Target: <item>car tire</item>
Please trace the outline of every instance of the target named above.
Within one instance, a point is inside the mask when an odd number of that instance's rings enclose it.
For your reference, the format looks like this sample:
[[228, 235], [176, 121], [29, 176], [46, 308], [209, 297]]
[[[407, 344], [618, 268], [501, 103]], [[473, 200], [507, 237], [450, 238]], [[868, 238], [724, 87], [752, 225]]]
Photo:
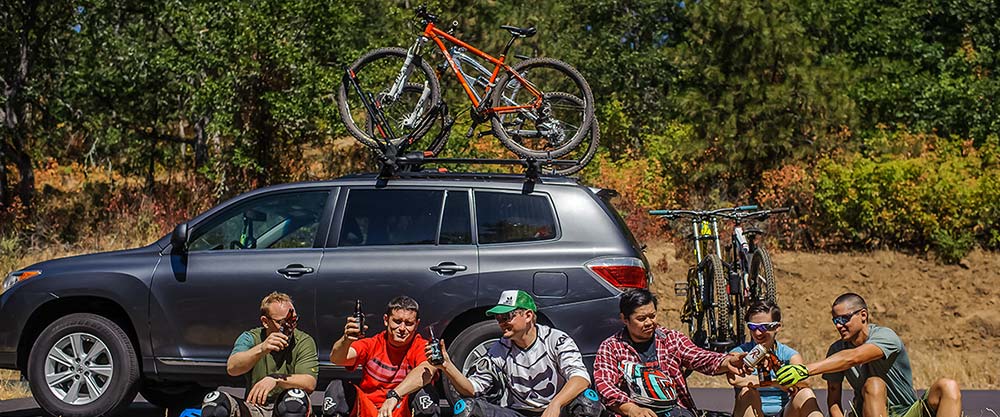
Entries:
[[27, 371], [30, 387], [35, 400], [44, 411], [52, 415], [71, 417], [97, 416], [112, 415], [131, 404], [137, 392], [140, 372], [136, 351], [127, 335], [120, 326], [107, 318], [94, 314], [76, 313], [58, 319], [45, 328], [33, 344], [28, 360]]
[[148, 402], [158, 407], [172, 411], [190, 408], [200, 408], [204, 396], [214, 389], [205, 387], [195, 383], [168, 383], [144, 380], [139, 391], [143, 398]]
[[[457, 369], [461, 370], [464, 375], [466, 371], [465, 363], [469, 363], [470, 356], [477, 355], [474, 359], [486, 353], [493, 342], [501, 338], [502, 332], [495, 321], [484, 321], [469, 326], [456, 337], [447, 348], [451, 361]], [[461, 397], [448, 379], [444, 377], [444, 393], [450, 403], [455, 404]]]

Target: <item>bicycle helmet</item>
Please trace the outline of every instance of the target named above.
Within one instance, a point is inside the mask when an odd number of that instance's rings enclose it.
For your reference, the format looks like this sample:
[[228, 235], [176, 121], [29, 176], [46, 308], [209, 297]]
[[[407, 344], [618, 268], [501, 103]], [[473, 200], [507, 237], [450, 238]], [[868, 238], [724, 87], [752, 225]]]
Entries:
[[648, 367], [634, 362], [624, 361], [621, 365], [622, 372], [632, 400], [639, 405], [660, 410], [673, 408], [677, 402], [677, 395], [676, 390], [671, 380], [658, 369]]

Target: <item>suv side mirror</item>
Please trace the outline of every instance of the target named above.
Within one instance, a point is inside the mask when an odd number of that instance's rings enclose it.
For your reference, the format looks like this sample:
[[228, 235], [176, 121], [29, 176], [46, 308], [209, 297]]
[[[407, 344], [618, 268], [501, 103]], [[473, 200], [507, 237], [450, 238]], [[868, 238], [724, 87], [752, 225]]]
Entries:
[[171, 237], [172, 253], [184, 253], [187, 251], [188, 229], [187, 223], [181, 223], [176, 226], [172, 233]]

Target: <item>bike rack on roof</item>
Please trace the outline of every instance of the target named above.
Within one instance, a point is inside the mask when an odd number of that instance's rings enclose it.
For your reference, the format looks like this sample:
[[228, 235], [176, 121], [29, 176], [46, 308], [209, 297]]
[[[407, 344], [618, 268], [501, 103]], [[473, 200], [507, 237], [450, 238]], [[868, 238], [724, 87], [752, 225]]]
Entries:
[[[543, 159], [528, 158], [522, 159], [491, 159], [469, 158], [446, 158], [428, 157], [422, 152], [412, 152], [399, 156], [391, 157], [388, 153], [379, 159], [380, 167], [378, 178], [379, 182], [384, 184], [390, 179], [398, 177], [402, 174], [419, 172], [424, 171], [424, 164], [474, 164], [497, 165], [519, 165], [525, 168], [524, 172], [525, 178], [525, 191], [530, 192], [536, 182], [540, 184], [544, 166], [565, 166], [574, 165], [578, 162], [573, 160]], [[438, 168], [436, 172], [446, 172], [442, 168]]]

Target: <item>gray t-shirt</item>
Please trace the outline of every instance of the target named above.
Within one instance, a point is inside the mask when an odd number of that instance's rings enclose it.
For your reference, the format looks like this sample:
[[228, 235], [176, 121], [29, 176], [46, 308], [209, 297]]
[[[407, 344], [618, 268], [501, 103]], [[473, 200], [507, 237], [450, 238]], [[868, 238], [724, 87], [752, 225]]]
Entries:
[[[904, 410], [912, 405], [917, 399], [913, 386], [910, 362], [906, 349], [898, 335], [891, 329], [873, 324], [869, 324], [869, 335], [865, 343], [877, 346], [883, 353], [882, 358], [868, 363], [858, 365], [841, 372], [824, 374], [823, 379], [835, 383], [842, 382], [845, 376], [855, 392], [853, 407], [859, 415], [863, 405], [863, 399], [860, 394], [866, 381], [869, 376], [876, 376], [882, 378], [887, 385], [888, 397], [888, 404], [890, 411], [899, 410]], [[846, 341], [837, 341], [831, 345], [827, 353], [828, 357], [843, 350], [855, 348]]]

